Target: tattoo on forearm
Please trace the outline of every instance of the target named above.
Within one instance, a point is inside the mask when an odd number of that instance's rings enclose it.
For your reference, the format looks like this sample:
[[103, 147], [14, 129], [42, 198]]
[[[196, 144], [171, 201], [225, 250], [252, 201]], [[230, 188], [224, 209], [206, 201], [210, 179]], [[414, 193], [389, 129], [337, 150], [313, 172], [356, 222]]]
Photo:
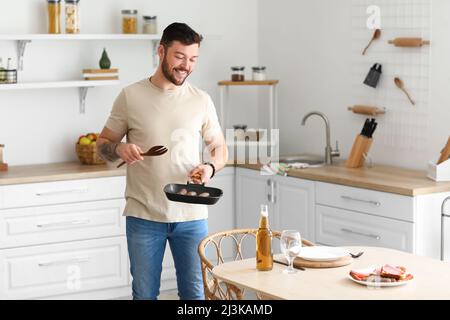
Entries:
[[119, 159], [120, 157], [117, 155], [116, 150], [116, 149], [119, 144], [120, 143], [112, 142], [106, 142], [108, 143], [103, 143], [99, 149], [101, 157], [107, 161], [113, 162]]

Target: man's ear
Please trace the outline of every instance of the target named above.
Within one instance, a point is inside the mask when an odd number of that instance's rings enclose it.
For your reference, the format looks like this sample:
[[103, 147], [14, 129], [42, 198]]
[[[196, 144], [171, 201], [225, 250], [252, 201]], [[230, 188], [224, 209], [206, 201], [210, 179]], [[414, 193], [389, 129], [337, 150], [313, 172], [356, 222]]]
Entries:
[[158, 53], [158, 55], [160, 59], [161, 62], [163, 58], [165, 53], [165, 48], [164, 46], [160, 44], [158, 47], [157, 51]]

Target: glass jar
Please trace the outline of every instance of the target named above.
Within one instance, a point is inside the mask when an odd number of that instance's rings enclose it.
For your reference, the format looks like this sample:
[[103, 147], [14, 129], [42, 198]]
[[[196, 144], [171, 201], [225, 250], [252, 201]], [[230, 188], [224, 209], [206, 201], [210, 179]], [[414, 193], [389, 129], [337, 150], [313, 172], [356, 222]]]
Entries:
[[5, 83], [6, 81], [6, 70], [3, 66], [3, 61], [1, 57], [0, 58], [0, 84]]
[[137, 19], [137, 15], [138, 11], [136, 10], [122, 10], [122, 33], [127, 34], [136, 34], [137, 32], [137, 24], [138, 26]]
[[143, 16], [143, 33], [146, 34], [157, 34], [157, 16]]
[[245, 81], [245, 75], [244, 73], [245, 67], [241, 66], [234, 66], [236, 67], [231, 67], [232, 72], [231, 75], [231, 80], [234, 81]]
[[61, 32], [60, 24], [61, 14], [61, 6], [60, 1], [62, 0], [47, 0], [48, 22], [48, 33], [51, 34], [60, 34]]
[[79, 7], [79, 1], [81, 0], [65, 0], [65, 27], [66, 33], [72, 34], [79, 33], [80, 31]]
[[252, 67], [252, 77], [253, 81], [262, 81], [266, 80], [266, 67], [264, 66], [254, 66], [256, 67]]

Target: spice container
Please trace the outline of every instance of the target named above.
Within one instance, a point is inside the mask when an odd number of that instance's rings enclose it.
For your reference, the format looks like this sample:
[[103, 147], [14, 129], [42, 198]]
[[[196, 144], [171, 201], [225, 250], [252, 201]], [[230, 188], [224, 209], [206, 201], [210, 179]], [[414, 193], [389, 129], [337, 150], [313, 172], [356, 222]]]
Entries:
[[79, 1], [81, 0], [65, 0], [65, 27], [66, 33], [72, 34], [79, 33], [80, 31], [79, 7]]
[[243, 81], [245, 80], [245, 76], [244, 73], [245, 67], [241, 66], [237, 66], [235, 67], [231, 67], [232, 72], [231, 75], [231, 80], [234, 81]]
[[262, 81], [266, 80], [266, 67], [264, 66], [254, 66], [256, 67], [252, 67], [252, 79], [255, 81]]
[[3, 66], [3, 61], [1, 57], [0, 59], [0, 84], [5, 83], [6, 81], [6, 70]]
[[61, 6], [60, 1], [62, 0], [47, 0], [48, 22], [48, 33], [51, 34], [60, 34], [61, 32], [60, 24], [61, 14]]
[[143, 33], [146, 34], [157, 34], [157, 16], [143, 16]]
[[138, 11], [136, 10], [122, 10], [122, 33], [127, 34], [136, 34], [137, 32], [137, 15]]
[[8, 58], [8, 62], [5, 76], [5, 83], [9, 84], [13, 84], [17, 83], [17, 69], [14, 69], [12, 65], [12, 59], [10, 58]]

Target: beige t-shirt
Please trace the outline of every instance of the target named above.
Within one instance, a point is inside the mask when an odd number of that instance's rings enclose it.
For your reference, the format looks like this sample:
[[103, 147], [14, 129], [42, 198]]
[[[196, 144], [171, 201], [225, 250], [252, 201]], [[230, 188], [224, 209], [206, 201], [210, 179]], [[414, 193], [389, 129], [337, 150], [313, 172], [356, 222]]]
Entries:
[[148, 79], [144, 79], [123, 89], [115, 101], [110, 115], [105, 126], [115, 132], [127, 136], [127, 142], [138, 145], [144, 152], [156, 145], [163, 145], [168, 148], [168, 152], [162, 156], [154, 157], [144, 157], [144, 160], [127, 167], [126, 205], [124, 215], [160, 222], [179, 222], [206, 219], [208, 214], [207, 207], [203, 205], [182, 203], [169, 201], [166, 197], [163, 189], [166, 184], [173, 183], [186, 184], [189, 171], [201, 163], [200, 154], [203, 139], [222, 133], [214, 105], [209, 95], [186, 82], [181, 86], [173, 90], [163, 90], [151, 83]]

